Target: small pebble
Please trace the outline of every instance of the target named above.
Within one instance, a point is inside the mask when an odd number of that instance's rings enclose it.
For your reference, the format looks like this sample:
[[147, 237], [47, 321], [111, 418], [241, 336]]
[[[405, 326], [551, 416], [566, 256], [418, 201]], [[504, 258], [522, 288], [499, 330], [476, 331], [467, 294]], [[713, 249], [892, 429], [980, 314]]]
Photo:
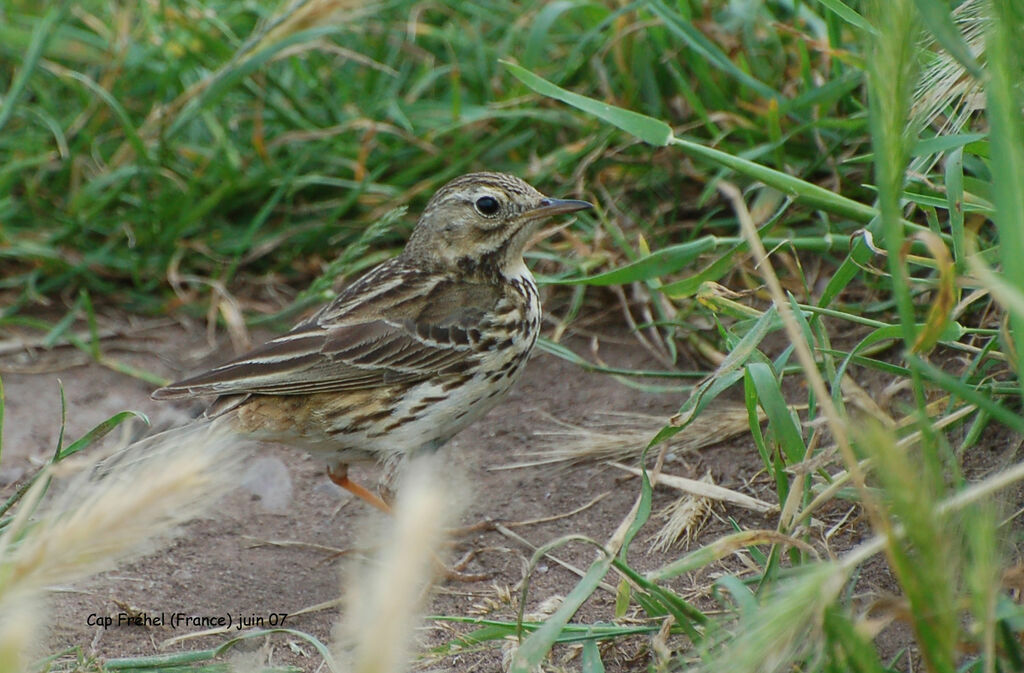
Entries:
[[251, 463], [241, 479], [241, 486], [254, 495], [259, 497], [263, 509], [273, 513], [280, 514], [287, 511], [292, 500], [293, 489], [289, 471], [282, 461], [274, 457], [261, 457]]

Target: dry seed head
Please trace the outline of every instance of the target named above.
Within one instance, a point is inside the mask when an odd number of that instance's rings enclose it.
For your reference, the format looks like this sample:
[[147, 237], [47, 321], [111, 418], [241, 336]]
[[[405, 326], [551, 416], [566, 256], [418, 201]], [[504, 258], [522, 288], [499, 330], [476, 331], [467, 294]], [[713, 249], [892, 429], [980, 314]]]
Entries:
[[36, 643], [36, 634], [42, 623], [36, 601], [24, 596], [8, 600], [0, 599], [0, 673], [21, 673], [27, 669], [30, 659], [34, 658], [33, 648]]
[[[535, 455], [539, 464], [614, 461], [626, 462], [639, 456], [655, 434], [664, 427], [667, 421], [666, 416], [624, 412], [606, 412], [582, 425], [562, 420], [541, 412], [553, 427], [535, 432], [541, 439], [542, 447]], [[671, 451], [683, 452], [718, 443], [749, 430], [749, 419], [745, 407], [734, 405], [719, 405], [708, 409], [688, 426], [687, 430], [667, 440]]]
[[[0, 540], [0, 601], [12, 595], [36, 591], [52, 584], [68, 582], [111, 568], [128, 556], [153, 550], [156, 538], [170, 534], [176, 526], [197, 515], [220, 495], [234, 470], [237, 439], [209, 426], [202, 426], [202, 431], [170, 432], [145, 441], [145, 451], [137, 451], [137, 445], [123, 451], [132, 458], [112, 465], [106, 473], [85, 469], [72, 477], [67, 488], [43, 513], [29, 530], [26, 526], [30, 508], [22, 507], [8, 531]], [[16, 541], [13, 533], [27, 529], [23, 538]]]
[[386, 537], [380, 541], [381, 551], [373, 570], [362, 567], [353, 569], [343, 588], [346, 593], [345, 617], [335, 634], [335, 657], [344, 671], [355, 673], [397, 673], [408, 669], [408, 654], [414, 632], [418, 624], [419, 610], [436, 570], [436, 552], [444, 541], [444, 524], [455, 514], [449, 510], [451, 499], [436, 454], [419, 458], [407, 466], [392, 519], [384, 529]]
[[[692, 537], [699, 533], [710, 513], [712, 502], [709, 498], [690, 495], [685, 495], [672, 502], [656, 516], [666, 521], [655, 535], [651, 543], [651, 551], [667, 551], [677, 541], [689, 542]], [[709, 471], [700, 481], [705, 483], [714, 484], [713, 480]]]

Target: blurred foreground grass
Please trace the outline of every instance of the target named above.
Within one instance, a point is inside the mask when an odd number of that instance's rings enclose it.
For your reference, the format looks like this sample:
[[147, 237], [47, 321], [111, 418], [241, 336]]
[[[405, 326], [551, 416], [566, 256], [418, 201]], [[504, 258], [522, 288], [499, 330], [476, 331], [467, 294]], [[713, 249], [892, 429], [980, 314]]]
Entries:
[[[650, 515], [651, 481], [645, 480], [635, 508], [561, 607], [543, 624], [491, 622], [465, 635], [460, 645], [521, 637], [509, 670], [531, 672], [557, 643], [579, 644], [582, 671], [603, 671], [602, 655], [620, 638], [648, 633], [650, 669], [750, 671], [1020, 670], [1022, 663], [1017, 507], [1000, 495], [1022, 477], [1019, 464], [978, 477], [963, 469], [986, 436], [1012, 456], [1022, 432], [1019, 373], [1024, 313], [1024, 61], [1024, 10], [1013, 0], [948, 5], [926, 1], [778, 3], [677, 2], [387, 3], [362, 7], [324, 0], [270, 6], [209, 0], [179, 6], [156, 2], [7, 3], [0, 26], [0, 228], [0, 323], [16, 324], [47, 303], [75, 319], [110, 303], [146, 313], [203, 308], [235, 293], [261, 312], [280, 310], [312, 278], [317, 294], [395, 250], [408, 229], [386, 213], [405, 203], [415, 212], [436, 185], [475, 168], [516, 172], [552, 193], [584, 195], [602, 208], [536, 248], [531, 261], [551, 287], [549, 351], [601, 370], [557, 343], [596, 313], [624, 310], [637, 341], [661, 364], [630, 383], [648, 389], [652, 375], [680, 396], [680, 413], [650, 430], [652, 456], [703, 414], [729, 386], [743, 387], [751, 437], [778, 498], [775, 530], [745, 528], [643, 574], [630, 544]], [[864, 562], [882, 553], [902, 593], [896, 606], [874, 617], [851, 594]], [[749, 571], [714, 579], [708, 605], [692, 605], [673, 589], [671, 579], [745, 552]], [[576, 609], [615, 571], [620, 595], [607, 624], [569, 624]], [[832, 510], [852, 499], [874, 535], [855, 548], [835, 550], [828, 538], [847, 521]], [[891, 662], [881, 660], [872, 638], [893, 620], [909, 625], [914, 645]]]

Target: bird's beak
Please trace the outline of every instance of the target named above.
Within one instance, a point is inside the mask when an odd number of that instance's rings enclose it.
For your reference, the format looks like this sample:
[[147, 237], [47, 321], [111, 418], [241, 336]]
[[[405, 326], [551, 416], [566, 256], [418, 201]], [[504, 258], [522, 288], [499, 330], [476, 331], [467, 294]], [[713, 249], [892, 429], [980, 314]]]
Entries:
[[581, 200], [563, 199], [545, 198], [540, 201], [538, 206], [524, 214], [531, 219], [538, 218], [544, 218], [560, 214], [574, 212], [582, 210], [593, 209], [594, 207], [591, 203]]

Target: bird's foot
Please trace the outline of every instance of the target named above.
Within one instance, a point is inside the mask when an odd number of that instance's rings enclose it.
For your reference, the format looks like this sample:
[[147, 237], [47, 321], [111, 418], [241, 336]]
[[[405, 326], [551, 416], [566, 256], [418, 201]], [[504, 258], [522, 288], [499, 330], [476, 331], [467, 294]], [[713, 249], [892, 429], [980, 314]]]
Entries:
[[327, 472], [328, 476], [332, 482], [383, 512], [389, 514], [393, 513], [390, 505], [382, 498], [365, 487], [351, 480], [348, 476], [348, 466], [343, 464], [334, 468], [328, 467]]

